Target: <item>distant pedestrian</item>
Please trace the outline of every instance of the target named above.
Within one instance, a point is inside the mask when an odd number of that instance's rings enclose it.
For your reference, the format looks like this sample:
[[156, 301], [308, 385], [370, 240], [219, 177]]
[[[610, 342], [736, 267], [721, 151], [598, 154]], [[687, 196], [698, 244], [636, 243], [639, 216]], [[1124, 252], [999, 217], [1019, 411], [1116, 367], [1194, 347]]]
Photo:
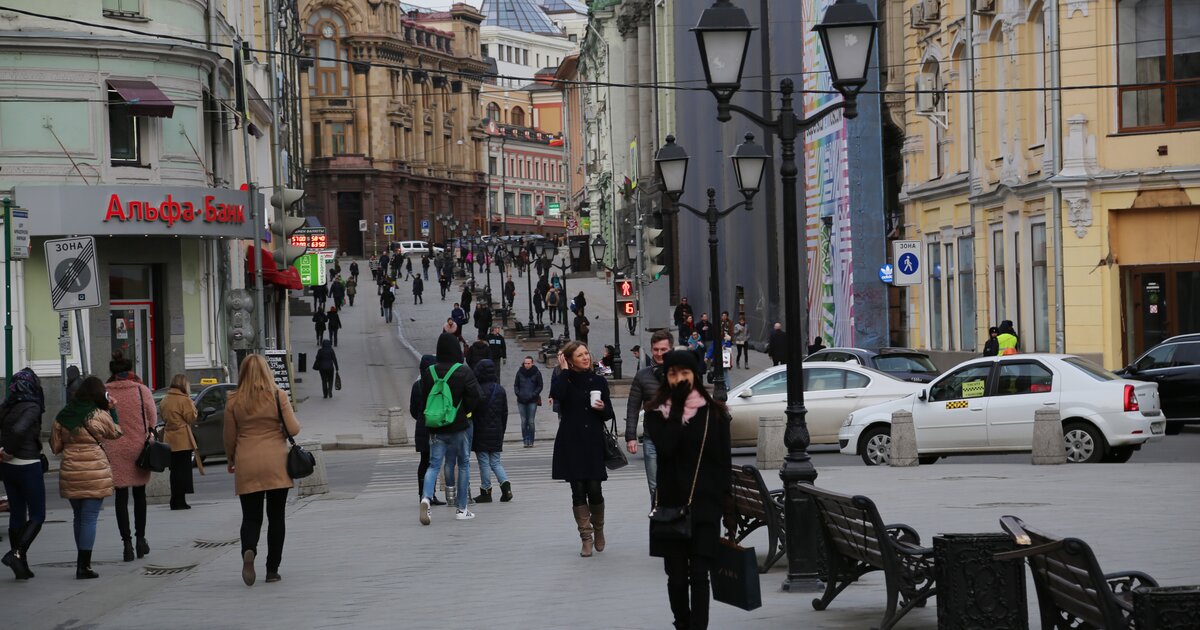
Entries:
[[985, 342], [982, 355], [986, 357], [999, 355], [999, 347], [998, 336], [999, 332], [997, 327], [993, 326], [988, 328], [989, 337], [987, 341]]
[[439, 273], [439, 284], [441, 292], [441, 298], [443, 302], [450, 288], [451, 282], [449, 272], [444, 269]]
[[428, 254], [424, 254], [422, 257], [421, 263], [423, 278], [424, 280], [428, 280], [429, 277], [430, 259]]
[[460, 302], [465, 313], [471, 313], [471, 309], [473, 296], [469, 283], [467, 286], [464, 286], [460, 301]]
[[535, 419], [537, 407], [541, 405], [542, 400], [543, 380], [540, 371], [535, 365], [532, 357], [526, 356], [517, 372], [514, 383], [514, 395], [516, 399], [522, 424], [522, 436], [525, 449], [533, 447], [535, 439]]
[[390, 285], [383, 288], [380, 298], [381, 310], [381, 314], [384, 318], [386, 323], [391, 323], [393, 316], [393, 307], [395, 300], [395, 294], [393, 289]]
[[[673, 320], [676, 327], [681, 327], [688, 317], [693, 315], [692, 308], [688, 302], [688, 298], [682, 296], [679, 303], [675, 308], [673, 314]], [[681, 339], [686, 338], [683, 334], [681, 329], [680, 336]], [[690, 336], [690, 330], [687, 335]]]
[[484, 340], [488, 342], [491, 352], [490, 358], [499, 366], [506, 362], [507, 352], [506, 342], [504, 336], [502, 335], [500, 326], [494, 326]]
[[293, 484], [286, 467], [288, 448], [287, 437], [299, 434], [301, 427], [294, 414], [289, 397], [276, 386], [266, 361], [261, 355], [250, 354], [241, 362], [237, 389], [230, 395], [226, 410], [223, 439], [228, 471], [235, 476], [235, 491], [239, 495], [242, 511], [241, 535], [242, 579], [248, 587], [257, 579], [254, 566], [262, 526], [264, 505], [268, 522], [266, 569], [266, 583], [281, 581], [279, 571], [285, 539], [285, 510], [288, 492]]
[[468, 415], [479, 406], [481, 399], [479, 385], [472, 371], [461, 364], [462, 357], [458, 341], [452, 334], [442, 333], [437, 340], [437, 363], [421, 373], [422, 389], [426, 392], [425, 423], [430, 435], [430, 467], [424, 479], [423, 497], [420, 504], [419, 519], [422, 525], [430, 525], [432, 514], [430, 507], [439, 471], [448, 452], [454, 453], [460, 459], [457, 473], [456, 520], [468, 520], [475, 517], [468, 509], [469, 461]]
[[573, 301], [575, 308], [574, 310], [577, 315], [582, 316], [586, 315], [586, 310], [587, 300], [582, 290], [575, 297]]
[[424, 282], [422, 278], [418, 276], [412, 280], [412, 292], [414, 296], [414, 304], [423, 304], [423, 296]]
[[744, 364], [748, 369], [748, 356], [747, 346], [749, 335], [749, 329], [744, 315], [739, 315], [737, 323], [733, 327], [733, 342], [736, 349], [735, 364], [735, 368]]
[[[650, 360], [652, 364], [637, 371], [631, 384], [627, 404], [624, 435], [629, 453], [636, 454], [638, 449], [638, 421], [645, 403], [655, 398], [664, 380], [663, 357], [671, 350], [674, 341], [670, 332], [664, 329], [659, 329], [650, 338]], [[649, 489], [652, 500], [657, 482], [657, 450], [653, 439], [643, 433], [642, 441], [644, 465]]]
[[319, 372], [322, 386], [323, 398], [328, 399], [333, 397], [334, 385], [334, 381], [339, 368], [337, 357], [330, 340], [325, 340], [316, 354], [314, 361], [313, 368]]
[[194, 492], [192, 469], [192, 460], [194, 455], [199, 472], [204, 475], [203, 464], [199, 455], [192, 427], [197, 419], [196, 407], [190, 396], [190, 386], [186, 374], [176, 374], [172, 379], [170, 388], [160, 404], [160, 414], [165, 422], [164, 439], [171, 448], [170, 479], [171, 491], [170, 510], [192, 509], [185, 496]]
[[556, 273], [551, 275], [550, 282], [551, 288], [560, 291], [562, 290], [562, 281]]
[[330, 294], [334, 302], [334, 306], [341, 310], [345, 302], [345, 298], [346, 294], [344, 282], [340, 276], [337, 276], [330, 288]]
[[683, 321], [679, 326], [679, 337], [682, 342], [691, 338], [693, 334], [697, 332], [696, 326], [692, 315], [690, 313], [685, 316]]
[[513, 497], [511, 485], [501, 460], [508, 415], [508, 395], [499, 383], [498, 365], [489, 359], [484, 359], [473, 367], [480, 389], [481, 404], [474, 411], [472, 419], [475, 428], [472, 438], [472, 447], [475, 451], [480, 473], [480, 494], [474, 498], [477, 503], [492, 502], [491, 474], [495, 476], [501, 491], [500, 502], [510, 502]]
[[331, 306], [326, 316], [330, 339], [335, 347], [338, 345], [338, 332], [342, 326], [340, 315], [336, 306]]
[[553, 324], [557, 323], [559, 312], [559, 290], [552, 288], [547, 294], [545, 299], [547, 308], [549, 311], [549, 315], [550, 323]]
[[380, 276], [387, 276], [390, 262], [390, 258], [388, 252], [385, 252], [379, 256], [377, 274]]
[[808, 354], [813, 354], [822, 350], [826, 349], [826, 347], [821, 336], [816, 336], [812, 344], [808, 346]]
[[393, 253], [391, 260], [391, 265], [390, 274], [393, 279], [399, 278], [401, 269], [404, 262], [404, 257], [398, 251]]
[[590, 320], [581, 313], [577, 313], [573, 321], [573, 325], [575, 332], [575, 339], [586, 345], [588, 342], [588, 337], [590, 330]]
[[353, 306], [354, 304], [358, 283], [357, 276], [352, 275], [350, 279], [346, 283], [346, 294], [349, 306]]
[[701, 341], [706, 344], [711, 343], [715, 337], [713, 333], [713, 327], [707, 313], [702, 313], [700, 317], [700, 321], [697, 325], [695, 330], [699, 333]]
[[[425, 475], [429, 468], [430, 460], [429, 433], [425, 424], [424, 411], [426, 396], [421, 384], [420, 375], [437, 362], [435, 355], [427, 354], [422, 356], [419, 365], [418, 378], [412, 385], [410, 392], [410, 411], [415, 421], [415, 430], [414, 435], [415, 447], [420, 456], [420, 461], [417, 474], [418, 490], [418, 496], [421, 497]], [[430, 499], [430, 505], [446, 505], [443, 501], [438, 500], [435, 494]]]
[[515, 284], [510, 274], [508, 277], [503, 290], [503, 296], [507, 304], [507, 308], [512, 309], [515, 302], [516, 292]]
[[773, 365], [777, 366], [786, 363], [788, 359], [788, 347], [787, 334], [782, 328], [782, 323], [776, 322], [768, 341], [767, 351], [773, 361]]
[[996, 339], [998, 344], [998, 356], [1018, 354], [1019, 338], [1011, 320], [1003, 320], [998, 328], [998, 334]]
[[723, 339], [727, 337], [732, 338], [734, 334], [734, 325], [729, 315], [728, 311], [722, 311], [718, 324], [719, 334], [719, 338]]
[[359, 265], [356, 261], [352, 261], [349, 266], [349, 271], [352, 279], [356, 281], [360, 273]]
[[323, 340], [327, 326], [328, 318], [326, 314], [323, 310], [317, 310], [312, 316], [311, 321], [314, 323], [317, 345], [320, 346]]
[[589, 558], [594, 550], [603, 551], [605, 547], [604, 526], [605, 514], [602, 484], [608, 477], [604, 461], [604, 432], [607, 423], [615, 419], [607, 381], [594, 372], [591, 356], [585, 344], [579, 341], [566, 343], [558, 354], [558, 364], [562, 371], [552, 379], [550, 395], [560, 407], [560, 422], [554, 445], [552, 464], [552, 479], [569, 481], [571, 487], [573, 511], [582, 545], [580, 555]]
[[411, 257], [405, 257], [405, 265], [406, 279], [410, 280], [415, 277], [413, 270], [413, 265]]
[[27, 367], [15, 373], [8, 385], [7, 395], [0, 407], [0, 479], [9, 502], [8, 533], [11, 550], [3, 556], [3, 564], [13, 570], [16, 580], [24, 580], [34, 577], [28, 563], [28, 551], [41, 530], [46, 519], [46, 504], [41, 435], [42, 419], [45, 410], [44, 393], [39, 379], [32, 369]]
[[686, 508], [691, 520], [691, 537], [684, 540], [659, 536], [651, 526], [649, 544], [651, 557], [663, 557], [669, 600], [676, 628], [707, 628], [709, 612], [709, 573], [717, 553], [726, 506], [732, 504], [730, 418], [724, 404], [714, 399], [704, 388], [694, 357], [690, 353], [673, 351], [664, 356], [665, 384], [644, 407], [646, 433], [658, 447], [658, 464], [654, 508]]
[[466, 310], [458, 303], [454, 303], [451, 311], [450, 316], [458, 327], [458, 332], [457, 334], [461, 340], [463, 334], [462, 330], [467, 322]]
[[477, 304], [473, 315], [474, 325], [478, 332], [478, 336], [482, 338], [486, 337], [491, 327], [492, 319], [491, 310], [486, 305], [482, 303]]
[[[122, 426], [122, 434], [118, 439], [104, 443], [104, 452], [110, 463], [115, 493], [114, 511], [123, 545], [123, 560], [128, 563], [134, 560], [135, 552], [134, 537], [136, 534], [136, 558], [143, 558], [150, 550], [146, 539], [147, 513], [146, 485], [150, 480], [150, 471], [135, 464], [146, 442], [157, 439], [151, 430], [158, 416], [153, 394], [133, 371], [133, 361], [117, 351], [109, 364], [111, 375], [106, 386], [117, 420]], [[128, 506], [131, 493], [133, 497], [134, 509], [134, 526], [131, 532]]]
[[543, 294], [535, 291], [533, 297], [533, 305], [536, 316], [536, 321], [539, 326], [544, 324], [543, 317], [545, 309], [545, 304]]
[[91, 568], [91, 558], [97, 530], [97, 522], [104, 498], [113, 494], [113, 481], [111, 464], [102, 447], [100, 440], [118, 439], [123, 433], [110, 414], [111, 401], [103, 382], [94, 375], [83, 380], [70, 401], [57, 415], [51, 432], [50, 443], [52, 453], [61, 455], [58, 489], [62, 498], [68, 499], [73, 512], [73, 532], [77, 550], [76, 579], [92, 579], [100, 576]]
[[324, 311], [327, 300], [328, 293], [327, 288], [324, 284], [319, 284], [313, 287], [313, 295], [314, 301], [313, 306], [313, 310]]

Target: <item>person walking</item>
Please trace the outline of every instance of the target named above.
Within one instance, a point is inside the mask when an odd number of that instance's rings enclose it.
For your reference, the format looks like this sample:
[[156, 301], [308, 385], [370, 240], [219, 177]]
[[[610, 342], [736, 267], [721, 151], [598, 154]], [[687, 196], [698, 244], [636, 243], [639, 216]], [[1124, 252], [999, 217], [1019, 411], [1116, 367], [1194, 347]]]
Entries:
[[266, 583], [281, 581], [279, 570], [285, 538], [285, 509], [288, 493], [294, 483], [287, 473], [288, 437], [300, 434], [301, 427], [294, 414], [289, 397], [276, 386], [266, 361], [262, 355], [251, 354], [241, 361], [237, 389], [230, 395], [226, 410], [223, 439], [228, 471], [235, 476], [235, 489], [241, 504], [242, 518], [240, 535], [243, 564], [241, 574], [246, 586], [253, 585], [256, 579], [255, 562], [262, 527], [264, 503], [268, 520], [266, 570]]
[[390, 262], [389, 252], [385, 251], [379, 256], [377, 264], [378, 266], [377, 271], [377, 275], [383, 277], [387, 276]]
[[482, 302], [477, 304], [473, 315], [474, 325], [477, 330], [479, 338], [486, 338], [491, 327], [492, 321], [491, 310]]
[[509, 275], [503, 289], [503, 296], [507, 304], [507, 308], [511, 310], [515, 302], [516, 292], [516, 287], [511, 275]]
[[1011, 320], [1003, 320], [997, 330], [998, 334], [996, 338], [998, 346], [997, 356], [1018, 354], [1019, 337]]
[[428, 254], [423, 254], [421, 263], [423, 279], [428, 280], [429, 276], [430, 260]]
[[346, 294], [346, 289], [343, 281], [339, 274], [335, 279], [330, 289], [330, 294], [333, 300], [335, 307], [340, 310], [344, 305]]
[[327, 303], [328, 291], [327, 287], [323, 284], [320, 284], [313, 287], [313, 296], [314, 300], [313, 307], [313, 311], [323, 312]]
[[532, 356], [526, 356], [516, 374], [514, 382], [514, 392], [521, 420], [523, 444], [525, 448], [532, 448], [535, 440], [535, 419], [537, 408], [541, 403], [541, 396], [543, 388], [543, 380], [540, 371], [535, 365]]
[[170, 510], [186, 510], [191, 508], [186, 499], [186, 495], [194, 492], [192, 469], [192, 458], [195, 453], [197, 467], [203, 476], [204, 471], [192, 428], [197, 418], [197, 411], [190, 395], [190, 387], [186, 374], [176, 374], [172, 379], [170, 387], [160, 406], [160, 414], [165, 422], [164, 439], [171, 448], [170, 475], [170, 485], [171, 491]]
[[684, 318], [683, 322], [679, 326], [679, 337], [681, 341], [686, 340], [691, 338], [693, 334], [697, 332], [696, 326], [692, 314], [688, 313]]
[[[465, 313], [470, 314], [473, 296], [469, 282], [463, 289], [460, 302]], [[466, 322], [464, 319], [464, 325]]]
[[783, 330], [781, 323], [776, 322], [768, 341], [767, 351], [775, 366], [787, 363], [789, 351], [788, 348], [787, 333]]
[[506, 342], [501, 332], [501, 326], [493, 326], [490, 333], [485, 338], [491, 350], [490, 358], [498, 365], [506, 364], [507, 352]]
[[404, 262], [404, 258], [399, 251], [394, 251], [391, 260], [391, 269], [390, 274], [393, 279], [398, 279]]
[[700, 335], [700, 340], [707, 345], [711, 343], [714, 339], [713, 327], [707, 313], [702, 313], [700, 317], [700, 321], [695, 329]]
[[406, 279], [409, 280], [413, 279], [415, 276], [413, 269], [412, 257], [405, 257], [405, 265]]
[[323, 310], [316, 310], [310, 320], [314, 323], [317, 345], [320, 346], [324, 339], [328, 318], [326, 314]]
[[580, 557], [592, 557], [593, 550], [603, 552], [606, 544], [604, 532], [605, 516], [602, 482], [608, 479], [605, 465], [604, 434], [606, 423], [615, 419], [607, 381], [593, 371], [592, 357], [582, 341], [573, 341], [564, 345], [558, 354], [559, 373], [552, 378], [550, 396], [559, 405], [560, 421], [552, 456], [552, 479], [569, 481], [571, 487], [573, 512], [581, 542]]
[[733, 329], [734, 325], [733, 321], [730, 318], [728, 311], [722, 311], [718, 324], [719, 332], [719, 338], [722, 339], [728, 338], [732, 339], [734, 331]]
[[577, 316], [586, 316], [586, 310], [587, 300], [582, 289], [573, 300], [574, 310]]
[[[674, 341], [670, 332], [661, 328], [653, 334], [650, 340], [650, 366], [639, 369], [633, 378], [627, 403], [624, 437], [627, 443], [627, 449], [630, 454], [636, 454], [638, 450], [638, 419], [645, 403], [655, 398], [662, 384], [664, 377], [663, 361], [666, 354], [671, 351]], [[642, 438], [643, 458], [648, 487], [652, 500], [657, 482], [657, 450], [653, 439], [645, 433]]]
[[456, 504], [456, 520], [471, 520], [476, 516], [468, 510], [470, 466], [469, 462], [470, 444], [468, 435], [469, 415], [481, 403], [481, 392], [474, 373], [462, 363], [461, 347], [454, 335], [442, 332], [437, 341], [437, 363], [421, 373], [421, 385], [426, 394], [425, 423], [430, 435], [430, 466], [426, 473], [420, 505], [419, 520], [422, 525], [430, 525], [432, 515], [430, 507], [439, 471], [448, 452], [452, 452], [458, 460]]
[[346, 283], [346, 294], [348, 302], [348, 305], [352, 307], [354, 303], [358, 285], [357, 274], [354, 274]]
[[451, 285], [451, 279], [448, 271], [444, 269], [439, 273], [439, 284], [441, 292], [441, 299], [444, 301]]
[[[681, 297], [679, 302], [673, 312], [673, 320], [677, 328], [681, 327], [688, 317], [693, 316], [693, 310], [686, 297]], [[680, 339], [685, 338], [681, 330], [680, 335]], [[687, 335], [690, 336], [690, 330]]]
[[321, 383], [323, 395], [323, 399], [328, 399], [333, 397], [334, 385], [336, 375], [339, 370], [338, 360], [331, 341], [324, 340], [314, 359], [313, 368], [319, 372], [321, 379]]
[[573, 324], [575, 331], [575, 336], [578, 341], [586, 345], [588, 342], [588, 337], [590, 330], [590, 320], [578, 310], [573, 322]]
[[491, 475], [494, 474], [501, 491], [500, 502], [510, 502], [513, 498], [512, 488], [501, 460], [509, 408], [507, 394], [498, 381], [499, 373], [497, 363], [485, 358], [473, 367], [480, 388], [481, 402], [472, 415], [473, 430], [472, 447], [476, 454], [480, 479], [480, 494], [474, 498], [477, 504], [492, 502], [492, 492]]
[[554, 324], [557, 323], [559, 311], [559, 290], [553, 287], [547, 294], [545, 300], [549, 315], [550, 324]]
[[735, 363], [735, 367], [739, 367], [744, 364], [744, 368], [749, 368], [748, 361], [749, 357], [747, 347], [749, 335], [749, 331], [744, 314], [739, 315], [737, 323], [733, 327], [733, 333], [732, 337], [736, 350]]
[[393, 316], [393, 307], [395, 300], [395, 294], [393, 288], [390, 284], [384, 287], [380, 297], [381, 311], [386, 323], [391, 323]]
[[[425, 475], [429, 468], [430, 460], [430, 445], [428, 429], [425, 424], [424, 413], [426, 394], [422, 387], [420, 374], [426, 371], [437, 362], [435, 355], [426, 354], [422, 356], [419, 365], [418, 379], [414, 381], [410, 391], [410, 411], [415, 421], [414, 441], [416, 450], [421, 455], [417, 473], [418, 497], [421, 497]], [[446, 505], [434, 495], [430, 499], [431, 505]]]
[[96, 376], [89, 376], [81, 382], [72, 399], [57, 415], [50, 436], [51, 452], [61, 455], [59, 478], [60, 496], [69, 501], [73, 514], [73, 533], [77, 550], [76, 579], [92, 579], [100, 577], [91, 567], [91, 558], [96, 535], [98, 517], [104, 498], [113, 495], [113, 479], [111, 466], [101, 444], [101, 440], [117, 439], [123, 432], [109, 412], [111, 402], [104, 383]]
[[338, 332], [342, 326], [342, 324], [339, 313], [339, 307], [335, 306], [331, 306], [327, 315], [327, 323], [330, 339], [335, 347], [338, 345]]
[[730, 418], [725, 406], [710, 395], [702, 384], [694, 354], [673, 350], [664, 356], [665, 384], [645, 406], [646, 431], [658, 448], [658, 468], [654, 507], [688, 508], [691, 519], [691, 538], [684, 540], [658, 536], [652, 524], [649, 543], [651, 556], [663, 558], [669, 600], [675, 628], [702, 629], [708, 628], [709, 606], [709, 572], [718, 550], [721, 523], [727, 505], [732, 503]]
[[351, 279], [357, 282], [357, 279], [360, 273], [360, 269], [358, 264], [356, 261], [352, 261], [349, 266], [349, 270], [351, 277]]
[[24, 580], [35, 577], [28, 564], [28, 551], [40, 532], [46, 519], [46, 504], [42, 445], [40, 437], [42, 417], [45, 411], [44, 394], [39, 377], [28, 367], [15, 373], [9, 384], [6, 398], [0, 408], [0, 479], [9, 503], [8, 532], [10, 550], [3, 556], [2, 563], [13, 571], [16, 580]]
[[491, 352], [490, 346], [484, 338], [477, 338], [475, 342], [470, 345], [465, 355], [465, 359], [468, 366], [473, 369], [483, 360], [490, 360]]
[[984, 345], [982, 356], [986, 357], [999, 355], [999, 346], [998, 337], [999, 331], [997, 327], [993, 326], [988, 329], [989, 338]]
[[414, 304], [423, 304], [423, 298], [424, 280], [419, 276], [412, 280], [412, 291], [414, 298]]
[[[123, 544], [123, 562], [134, 561], [135, 548], [133, 535], [136, 535], [136, 558], [143, 558], [150, 550], [146, 539], [147, 503], [145, 486], [150, 480], [150, 471], [135, 464], [146, 442], [155, 438], [151, 428], [157, 420], [157, 411], [152, 393], [132, 371], [133, 362], [118, 351], [110, 362], [111, 376], [106, 385], [118, 423], [122, 421], [122, 435], [104, 445], [104, 451], [109, 461], [115, 492], [115, 513], [119, 531]], [[130, 494], [134, 497], [134, 527], [131, 533], [128, 506]]]
[[539, 326], [544, 324], [543, 317], [545, 309], [545, 304], [542, 292], [535, 292], [532, 298], [534, 310], [536, 315], [536, 321]]

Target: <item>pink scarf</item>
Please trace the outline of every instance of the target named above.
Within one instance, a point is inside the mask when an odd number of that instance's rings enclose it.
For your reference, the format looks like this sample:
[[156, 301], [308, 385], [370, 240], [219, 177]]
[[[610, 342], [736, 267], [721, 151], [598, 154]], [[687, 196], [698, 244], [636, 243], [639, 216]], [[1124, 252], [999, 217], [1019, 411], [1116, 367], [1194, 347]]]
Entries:
[[[682, 424], [687, 425], [690, 420], [697, 414], [698, 410], [705, 406], [706, 401], [698, 391], [694, 390], [688, 394], [682, 415]], [[656, 409], [666, 418], [670, 416], [671, 408], [671, 402], [669, 399]]]

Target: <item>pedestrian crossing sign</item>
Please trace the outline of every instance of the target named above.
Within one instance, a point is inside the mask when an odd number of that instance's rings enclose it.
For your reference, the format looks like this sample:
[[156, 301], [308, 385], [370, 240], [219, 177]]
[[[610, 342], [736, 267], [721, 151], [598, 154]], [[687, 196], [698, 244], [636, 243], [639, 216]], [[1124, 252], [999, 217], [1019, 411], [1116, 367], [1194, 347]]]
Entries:
[[395, 225], [388, 223], [383, 226], [385, 235], [394, 235], [395, 231]]

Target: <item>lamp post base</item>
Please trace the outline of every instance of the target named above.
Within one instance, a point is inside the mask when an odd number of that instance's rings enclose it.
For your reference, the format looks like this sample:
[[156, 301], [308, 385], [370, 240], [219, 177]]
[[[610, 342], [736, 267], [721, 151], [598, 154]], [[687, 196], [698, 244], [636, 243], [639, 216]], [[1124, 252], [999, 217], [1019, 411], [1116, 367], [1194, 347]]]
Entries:
[[825, 588], [820, 578], [823, 534], [816, 507], [811, 496], [798, 490], [800, 483], [814, 484], [818, 474], [807, 451], [809, 437], [805, 420], [806, 411], [801, 405], [800, 409], [787, 408], [788, 424], [784, 440], [789, 449], [779, 474], [785, 489], [785, 515], [788, 574], [781, 588], [787, 592], [813, 592]]

